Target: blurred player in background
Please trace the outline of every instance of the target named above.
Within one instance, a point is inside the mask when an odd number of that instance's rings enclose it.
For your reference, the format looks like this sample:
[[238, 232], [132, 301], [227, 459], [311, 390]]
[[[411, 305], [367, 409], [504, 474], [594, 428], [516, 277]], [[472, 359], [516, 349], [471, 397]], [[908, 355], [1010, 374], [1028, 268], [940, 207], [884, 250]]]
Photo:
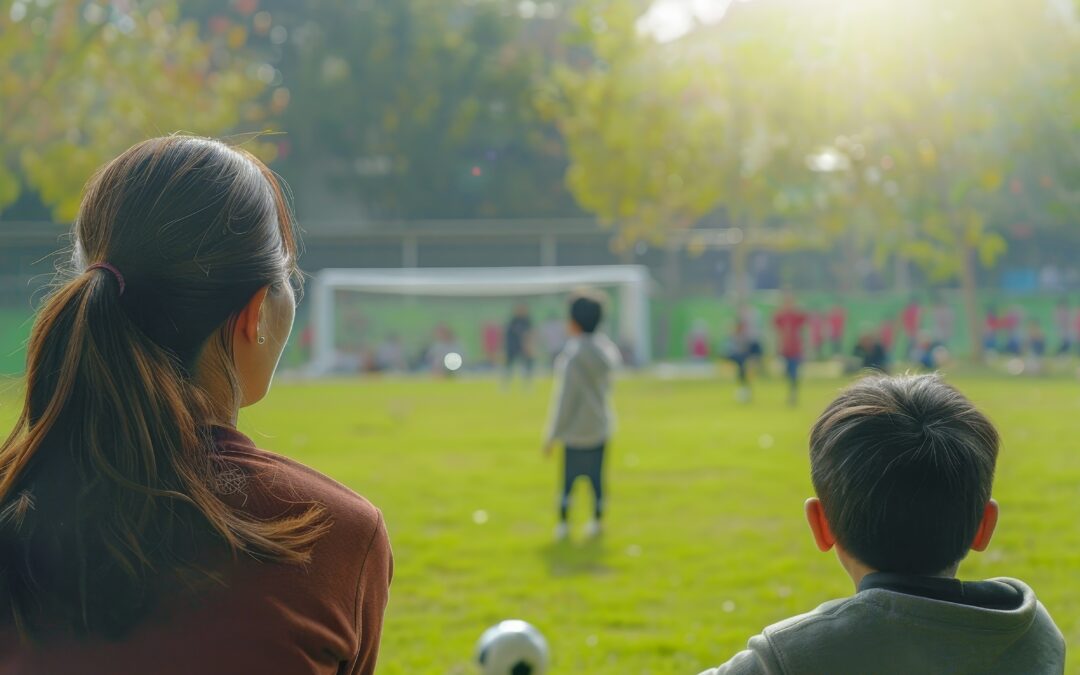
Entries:
[[[460, 360], [463, 350], [450, 326], [445, 323], [440, 323], [435, 327], [433, 344], [429, 347], [426, 357], [427, 365], [436, 376], [445, 376], [460, 368]], [[459, 360], [457, 366], [452, 368], [449, 364], [453, 362], [447, 358], [452, 354], [457, 356]]]
[[1062, 297], [1057, 303], [1054, 314], [1054, 322], [1059, 342], [1059, 346], [1057, 352], [1058, 355], [1066, 355], [1070, 353], [1072, 349], [1073, 339], [1073, 331], [1074, 327], [1068, 300]]
[[828, 332], [828, 337], [832, 355], [836, 356], [843, 353], [843, 344], [847, 314], [843, 306], [837, 303], [830, 310], [827, 316]]
[[888, 368], [888, 354], [879, 334], [872, 331], [866, 331], [861, 334], [852, 354], [857, 360], [858, 368], [865, 370], [872, 370], [887, 374]]
[[984, 324], [983, 345], [985, 350], [991, 354], [998, 352], [1000, 348], [999, 331], [1000, 333], [1002, 321], [998, 314], [996, 306], [990, 305], [987, 309], [984, 320]]
[[519, 360], [522, 364], [525, 380], [527, 384], [531, 381], [534, 363], [533, 348], [533, 325], [528, 306], [523, 303], [516, 306], [512, 317], [506, 326], [504, 346], [506, 355], [505, 368], [505, 383], [509, 384], [512, 378], [515, 365]]
[[550, 421], [543, 445], [543, 454], [549, 457], [558, 441], [564, 444], [564, 480], [559, 509], [559, 523], [556, 530], [556, 538], [561, 540], [568, 536], [568, 515], [572, 487], [577, 478], [586, 477], [592, 486], [594, 497], [594, 514], [587, 531], [590, 536], [600, 535], [603, 512], [603, 465], [605, 450], [614, 426], [614, 413], [610, 396], [612, 371], [622, 363], [618, 347], [597, 329], [603, 315], [603, 303], [599, 297], [582, 293], [571, 300], [568, 326], [569, 340], [556, 362], [556, 388]]
[[810, 311], [807, 316], [810, 347], [809, 352], [809, 358], [813, 360], [821, 360], [824, 356], [824, 347], [826, 335], [826, 314], [816, 311]]
[[747, 368], [752, 362], [757, 361], [759, 365], [763, 354], [762, 339], [763, 330], [761, 313], [757, 308], [747, 304], [741, 304], [738, 310], [738, 319], [744, 332], [747, 345]]
[[481, 326], [482, 345], [485, 361], [485, 367], [493, 369], [498, 366], [502, 345], [502, 329], [498, 322], [487, 321]]
[[378, 346], [375, 357], [377, 369], [381, 372], [401, 372], [407, 369], [407, 363], [405, 349], [398, 334], [394, 333], [390, 333], [386, 337], [384, 341]]
[[950, 347], [953, 339], [955, 327], [955, 312], [953, 308], [943, 297], [939, 297], [932, 312], [933, 326], [933, 333], [935, 341], [946, 347]]
[[1040, 322], [1034, 318], [1029, 321], [1027, 331], [1025, 349], [1026, 358], [1025, 363], [1025, 370], [1030, 374], [1036, 375], [1042, 373], [1043, 362], [1047, 349], [1047, 338]]
[[566, 328], [566, 322], [555, 312], [551, 312], [548, 317], [541, 326], [541, 332], [545, 350], [548, 358], [548, 365], [553, 365], [555, 360], [564, 347], [567, 339]]
[[922, 319], [922, 309], [917, 298], [912, 297], [904, 308], [901, 313], [901, 326], [906, 339], [905, 346], [907, 357], [912, 358], [918, 344], [918, 340]]
[[782, 305], [774, 317], [774, 326], [778, 335], [779, 354], [785, 362], [785, 375], [789, 382], [788, 404], [794, 406], [797, 402], [799, 371], [804, 354], [803, 330], [808, 321], [808, 315], [797, 306], [794, 296], [790, 292], [785, 294]]
[[709, 358], [710, 354], [710, 342], [707, 323], [703, 320], [697, 318], [694, 322], [688, 340], [688, 351], [691, 359], [698, 361], [703, 361]]
[[740, 403], [747, 403], [752, 399], [748, 370], [748, 361], [752, 358], [750, 350], [750, 343], [746, 323], [740, 318], [736, 318], [734, 329], [727, 345], [726, 356], [736, 366], [736, 375], [738, 387], [737, 392], [737, 398]]

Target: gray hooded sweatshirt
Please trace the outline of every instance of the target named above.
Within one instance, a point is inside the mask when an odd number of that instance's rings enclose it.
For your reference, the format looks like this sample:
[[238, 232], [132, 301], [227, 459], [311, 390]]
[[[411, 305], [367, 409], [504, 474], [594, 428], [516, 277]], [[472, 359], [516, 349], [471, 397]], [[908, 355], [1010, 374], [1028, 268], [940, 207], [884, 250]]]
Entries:
[[827, 602], [811, 612], [776, 623], [749, 641], [748, 648], [725, 664], [700, 675], [1059, 675], [1064, 671], [1065, 645], [1062, 635], [1029, 586], [1015, 579], [1001, 578], [980, 585], [1003, 584], [1002, 589], [1017, 596], [1016, 606], [1001, 608], [956, 603], [877, 588], [861, 591], [849, 598]]
[[614, 429], [614, 413], [610, 398], [612, 371], [620, 365], [621, 359], [617, 346], [603, 334], [581, 334], [570, 339], [555, 363], [556, 386], [551, 418], [546, 438], [547, 442], [561, 440], [566, 446], [581, 449], [596, 447], [607, 441]]

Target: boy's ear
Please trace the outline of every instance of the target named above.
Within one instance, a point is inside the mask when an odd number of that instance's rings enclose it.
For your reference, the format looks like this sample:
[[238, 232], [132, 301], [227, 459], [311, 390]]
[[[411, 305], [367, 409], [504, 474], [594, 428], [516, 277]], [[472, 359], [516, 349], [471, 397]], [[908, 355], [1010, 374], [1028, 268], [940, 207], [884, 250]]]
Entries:
[[814, 538], [816, 544], [820, 551], [827, 552], [834, 546], [836, 542], [829, 525], [825, 517], [823, 506], [818, 498], [810, 498], [806, 500], [804, 507], [806, 518]]
[[999, 506], [995, 499], [990, 499], [983, 511], [983, 517], [971, 546], [972, 550], [980, 552], [985, 551], [989, 544], [997, 524], [999, 513]]

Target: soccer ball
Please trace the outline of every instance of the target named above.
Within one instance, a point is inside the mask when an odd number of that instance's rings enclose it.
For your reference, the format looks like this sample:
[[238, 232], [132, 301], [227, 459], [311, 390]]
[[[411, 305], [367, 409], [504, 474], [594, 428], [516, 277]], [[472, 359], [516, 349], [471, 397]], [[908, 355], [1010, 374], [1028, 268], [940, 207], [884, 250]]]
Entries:
[[549, 653], [546, 641], [540, 632], [529, 623], [519, 620], [506, 620], [486, 630], [481, 637], [477, 645], [476, 660], [483, 675], [543, 675], [548, 668]]

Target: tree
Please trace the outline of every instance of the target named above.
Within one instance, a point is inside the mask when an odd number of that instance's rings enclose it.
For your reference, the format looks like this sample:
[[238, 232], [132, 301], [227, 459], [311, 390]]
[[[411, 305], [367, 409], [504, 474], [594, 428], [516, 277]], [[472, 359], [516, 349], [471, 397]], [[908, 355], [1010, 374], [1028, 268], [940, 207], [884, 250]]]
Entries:
[[[626, 248], [639, 241], [664, 242], [722, 207], [730, 221], [745, 234], [733, 251], [737, 294], [742, 292], [746, 256], [752, 246], [776, 246], [777, 237], [767, 231], [771, 223], [788, 213], [813, 185], [801, 159], [809, 150], [806, 113], [784, 102], [803, 80], [802, 65], [785, 37], [793, 28], [782, 9], [761, 2], [740, 10], [737, 27], [719, 33], [702, 31], [670, 44], [658, 44], [639, 32], [637, 22], [642, 7], [630, 3], [595, 0], [579, 9], [577, 41], [588, 45], [588, 60], [559, 69], [543, 104], [565, 137], [571, 162], [566, 181], [580, 205], [617, 229], [617, 242]], [[788, 228], [796, 240], [808, 241], [807, 233]]]
[[[819, 82], [826, 96], [847, 98], [852, 104], [835, 129], [848, 146], [839, 149], [858, 170], [850, 172], [858, 201], [872, 203], [871, 215], [877, 227], [872, 243], [881, 259], [887, 251], [918, 263], [934, 282], [960, 279], [974, 358], [981, 356], [981, 322], [977, 297], [978, 267], [991, 268], [1008, 247], [1004, 234], [1012, 218], [1022, 217], [1048, 223], [1069, 213], [1068, 175], [1077, 172], [1077, 129], [1080, 125], [1074, 102], [1078, 90], [1076, 36], [1057, 15], [1036, 4], [989, 0], [952, 3], [947, 9], [930, 0], [895, 3], [871, 0], [836, 4], [837, 15], [821, 22], [805, 16], [808, 30], [828, 37], [835, 57]], [[1025, 176], [1034, 173], [1046, 201], [1020, 204]], [[897, 41], [896, 35], [919, 35], [919, 42]], [[1058, 203], [1058, 216], [1051, 216], [1046, 205]]]
[[[238, 124], [259, 125], [265, 115], [255, 100], [264, 88], [257, 65], [243, 55], [247, 32], [240, 28], [223, 35], [203, 37], [194, 21], [179, 21], [176, 2], [143, 0], [99, 4], [65, 0], [48, 3], [16, 0], [0, 17], [0, 106], [0, 211], [13, 203], [24, 189], [36, 192], [58, 221], [70, 220], [76, 214], [83, 183], [98, 166], [131, 144], [146, 137], [179, 130], [215, 136], [234, 129]], [[256, 151], [267, 151], [271, 146], [248, 144]]]
[[[1007, 247], [1003, 232], [1016, 217], [1061, 228], [1076, 220], [1078, 132], [1080, 53], [1071, 16], [1043, 5], [995, 0], [966, 0], [945, 6], [933, 0], [835, 0], [824, 4], [807, 0], [766, 0], [733, 4], [722, 22], [665, 46], [638, 37], [630, 8], [595, 0], [590, 20], [620, 31], [594, 31], [590, 44], [596, 59], [589, 65], [561, 75], [560, 127], [567, 140], [572, 163], [567, 181], [582, 207], [617, 223], [623, 237], [659, 239], [692, 223], [712, 207], [722, 205], [753, 241], [753, 235], [775, 222], [804, 235], [791, 241], [808, 246], [822, 233], [844, 249], [848, 265], [870, 254], [881, 264], [914, 260], [936, 281], [960, 279], [976, 356], [979, 352], [978, 266], [992, 267]], [[656, 165], [658, 175], [678, 175], [684, 182], [666, 186], [647, 169]], [[1038, 192], [1046, 200], [1018, 199]]]
[[[301, 191], [330, 193], [336, 204], [302, 203], [297, 206], [310, 222], [331, 217], [390, 219], [547, 216], [579, 213], [563, 186], [564, 150], [553, 125], [540, 120], [532, 104], [532, 90], [550, 60], [544, 50], [558, 44], [548, 34], [562, 23], [551, 3], [535, 3], [530, 14], [519, 12], [519, 3], [506, 0], [466, 3], [441, 0], [327, 0], [317, 3], [297, 3], [292, 0], [262, 0], [256, 12], [259, 50], [280, 72], [272, 98], [288, 101], [274, 116], [284, 134], [279, 140], [281, 155], [274, 167]], [[194, 0], [184, 5], [184, 12], [203, 21], [235, 22], [237, 11], [208, 0]]]
[[570, 164], [566, 178], [568, 187], [582, 208], [597, 215], [602, 223], [617, 226], [617, 243], [624, 249], [640, 241], [663, 243], [668, 232], [687, 228], [716, 207], [725, 190], [715, 179], [714, 167], [726, 151], [724, 111], [712, 108], [699, 96], [701, 83], [695, 81], [694, 65], [684, 60], [663, 58], [633, 27], [641, 8], [626, 2], [600, 2], [580, 7], [577, 16], [578, 43], [589, 43], [588, 65], [584, 68], [562, 67], [555, 73], [552, 85], [538, 99], [542, 110], [557, 123], [568, 145]]

